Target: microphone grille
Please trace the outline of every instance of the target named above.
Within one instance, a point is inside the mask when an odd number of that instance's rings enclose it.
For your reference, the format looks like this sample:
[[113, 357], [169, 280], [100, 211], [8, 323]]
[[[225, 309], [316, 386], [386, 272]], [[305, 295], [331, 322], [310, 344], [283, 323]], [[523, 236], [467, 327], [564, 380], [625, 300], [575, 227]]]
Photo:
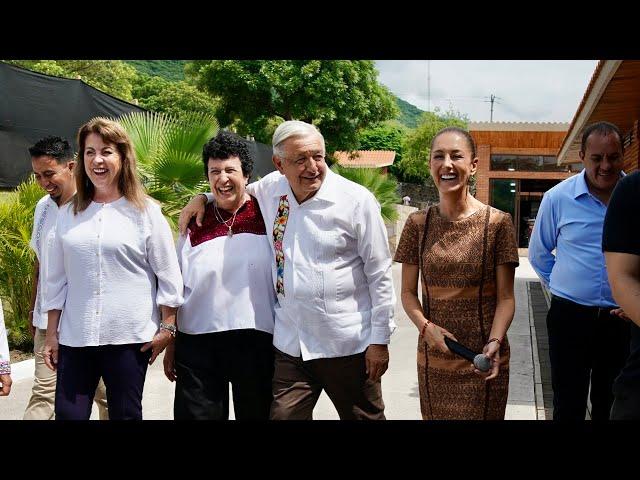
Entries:
[[476, 355], [473, 362], [475, 367], [479, 370], [483, 372], [486, 372], [490, 370], [491, 366], [491, 361], [489, 357], [487, 355], [483, 354], [479, 354], [477, 355]]

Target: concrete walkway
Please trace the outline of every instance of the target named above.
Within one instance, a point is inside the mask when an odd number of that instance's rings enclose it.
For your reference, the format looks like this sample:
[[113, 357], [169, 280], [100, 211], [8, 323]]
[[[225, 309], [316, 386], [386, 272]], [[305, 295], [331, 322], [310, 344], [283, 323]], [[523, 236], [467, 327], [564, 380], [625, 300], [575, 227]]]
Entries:
[[[511, 346], [511, 371], [506, 419], [534, 420], [544, 418], [535, 332], [528, 292], [528, 281], [538, 281], [525, 256], [520, 258], [520, 266], [516, 271], [516, 313], [508, 335]], [[397, 420], [404, 419], [415, 420], [421, 418], [416, 373], [416, 357], [417, 331], [402, 309], [399, 293], [401, 264], [393, 264], [394, 281], [398, 294], [396, 313], [397, 331], [393, 334], [390, 349], [390, 366], [382, 381], [386, 418]], [[163, 375], [161, 357], [148, 370], [143, 399], [144, 419], [173, 419], [172, 409], [175, 387]], [[31, 393], [33, 369], [33, 359], [12, 366], [14, 381], [11, 396], [0, 398], [0, 419], [21, 419]], [[314, 412], [314, 419], [338, 419], [335, 409], [326, 395], [322, 394]], [[92, 418], [98, 418], [95, 405]]]

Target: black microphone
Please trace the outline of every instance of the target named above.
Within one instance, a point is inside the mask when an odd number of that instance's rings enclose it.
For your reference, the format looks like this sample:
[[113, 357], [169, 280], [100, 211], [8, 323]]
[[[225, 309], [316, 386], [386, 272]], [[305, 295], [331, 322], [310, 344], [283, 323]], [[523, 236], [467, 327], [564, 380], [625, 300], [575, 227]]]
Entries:
[[447, 346], [452, 352], [472, 362], [477, 369], [482, 372], [488, 372], [491, 368], [491, 360], [486, 354], [478, 354], [458, 342], [457, 342], [446, 336], [445, 335], [444, 339]]

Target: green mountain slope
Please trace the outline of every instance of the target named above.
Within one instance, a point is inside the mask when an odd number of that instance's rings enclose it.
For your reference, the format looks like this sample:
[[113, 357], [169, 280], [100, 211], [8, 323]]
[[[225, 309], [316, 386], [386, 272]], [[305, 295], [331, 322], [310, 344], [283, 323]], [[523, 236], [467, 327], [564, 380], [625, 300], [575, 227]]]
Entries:
[[412, 129], [416, 127], [423, 112], [424, 111], [407, 102], [396, 96], [396, 101], [399, 108], [401, 112], [398, 118], [399, 122]]
[[138, 72], [154, 76], [158, 76], [171, 81], [177, 81], [184, 80], [184, 66], [187, 61], [185, 60], [129, 60], [125, 61], [135, 67]]

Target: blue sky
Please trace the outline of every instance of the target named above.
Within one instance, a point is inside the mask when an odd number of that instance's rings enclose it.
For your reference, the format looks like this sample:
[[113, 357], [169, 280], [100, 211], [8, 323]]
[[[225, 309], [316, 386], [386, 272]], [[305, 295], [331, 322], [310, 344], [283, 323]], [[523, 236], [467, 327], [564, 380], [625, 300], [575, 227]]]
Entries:
[[[453, 61], [435, 60], [430, 62], [430, 88], [431, 108], [438, 107], [442, 110], [452, 108], [468, 115], [471, 121], [490, 121], [490, 94], [498, 97], [494, 105], [493, 121], [514, 122], [571, 122], [597, 64], [597, 60], [543, 61], [523, 60], [505, 61], [489, 60]], [[406, 61], [384, 60], [376, 61], [380, 82], [401, 98], [424, 110], [428, 109], [427, 90], [427, 60]]]

